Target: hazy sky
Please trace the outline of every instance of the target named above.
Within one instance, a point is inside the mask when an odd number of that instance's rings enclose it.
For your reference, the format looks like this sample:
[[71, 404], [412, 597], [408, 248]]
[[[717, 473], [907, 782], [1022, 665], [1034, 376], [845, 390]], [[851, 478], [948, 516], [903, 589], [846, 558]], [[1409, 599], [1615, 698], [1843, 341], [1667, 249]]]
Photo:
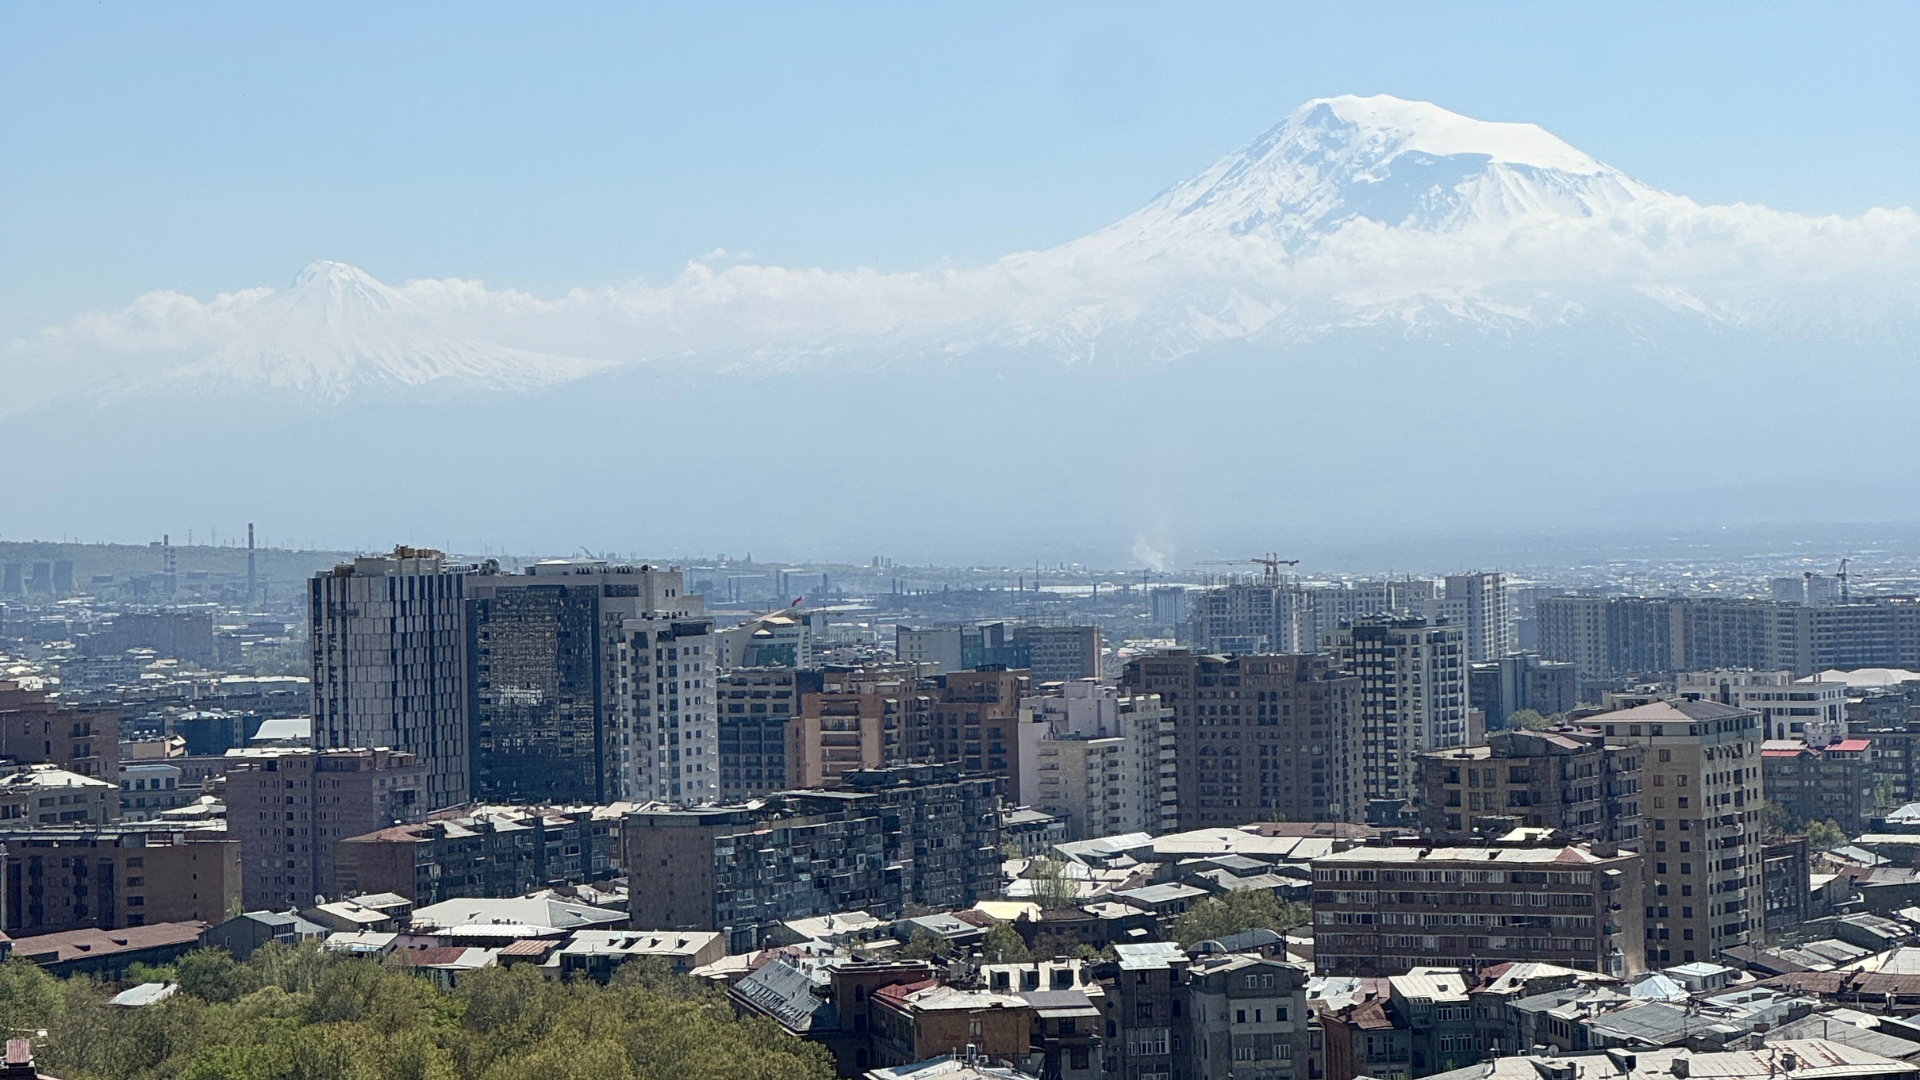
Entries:
[[302, 5], [4, 4], [0, 22], [0, 335], [10, 336], [162, 286], [197, 294], [286, 280], [316, 256], [350, 261], [387, 280], [454, 274], [543, 292], [637, 278], [658, 279], [715, 247], [782, 265], [921, 267], [944, 258], [973, 265], [1015, 249], [1053, 245], [1117, 218], [1318, 95], [1389, 92], [1487, 119], [1530, 120], [1647, 182], [1709, 202], [1752, 201], [1811, 214], [1920, 203], [1920, 5], [1204, 5], [685, 5], [673, 8], [330, 4]]

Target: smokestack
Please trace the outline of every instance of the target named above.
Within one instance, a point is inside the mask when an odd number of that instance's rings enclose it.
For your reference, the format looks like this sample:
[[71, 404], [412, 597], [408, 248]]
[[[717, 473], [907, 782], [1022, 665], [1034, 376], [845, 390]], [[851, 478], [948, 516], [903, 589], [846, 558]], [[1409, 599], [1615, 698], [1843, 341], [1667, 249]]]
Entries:
[[250, 607], [254, 604], [256, 593], [256, 572], [254, 526], [252, 522], [247, 525], [248, 544], [247, 567], [247, 596], [246, 603]]

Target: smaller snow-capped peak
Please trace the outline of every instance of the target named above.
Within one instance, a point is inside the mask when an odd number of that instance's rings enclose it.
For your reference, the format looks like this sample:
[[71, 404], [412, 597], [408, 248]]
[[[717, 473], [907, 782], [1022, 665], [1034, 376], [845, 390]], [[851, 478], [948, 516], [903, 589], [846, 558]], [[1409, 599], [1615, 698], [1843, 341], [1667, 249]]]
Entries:
[[288, 286], [248, 297], [225, 315], [221, 342], [185, 362], [131, 384], [137, 389], [174, 384], [213, 384], [287, 391], [337, 401], [369, 388], [526, 389], [569, 381], [605, 368], [605, 363], [511, 347], [490, 339], [482, 327], [465, 325], [459, 313], [422, 305], [407, 294], [346, 263], [318, 259], [304, 267]]
[[1533, 124], [1480, 121], [1431, 104], [1386, 96], [1346, 96], [1310, 100], [1267, 132], [1219, 160], [1198, 175], [1168, 189], [1141, 210], [1091, 238], [1115, 253], [1129, 249], [1142, 253], [1232, 238], [1265, 239], [1292, 253], [1327, 238], [1359, 219], [1397, 228], [1446, 233], [1482, 223], [1500, 224], [1538, 215], [1600, 218], [1637, 202], [1674, 199], [1598, 161]]

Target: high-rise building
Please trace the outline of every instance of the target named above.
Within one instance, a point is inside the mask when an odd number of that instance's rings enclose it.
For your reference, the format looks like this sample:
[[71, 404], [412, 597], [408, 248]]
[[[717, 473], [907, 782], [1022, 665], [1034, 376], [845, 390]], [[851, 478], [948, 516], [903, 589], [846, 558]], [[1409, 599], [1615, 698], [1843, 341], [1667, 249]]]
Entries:
[[1476, 836], [1497, 837], [1516, 827], [1551, 829], [1576, 839], [1637, 844], [1643, 832], [1641, 778], [1644, 750], [1618, 740], [1610, 742], [1595, 729], [1566, 727], [1549, 731], [1503, 731], [1489, 734], [1486, 744], [1425, 752], [1417, 756], [1421, 787], [1422, 833], [1432, 838], [1461, 843]]
[[1122, 685], [1137, 695], [1156, 694], [1174, 715], [1180, 829], [1227, 826], [1259, 821], [1356, 821], [1365, 809], [1358, 774], [1362, 682], [1343, 673], [1324, 655], [1258, 655], [1227, 658], [1174, 651], [1130, 660], [1123, 672]]
[[1535, 607], [1539, 653], [1546, 659], [1574, 663], [1577, 682], [1599, 679], [1612, 673], [1608, 633], [1608, 599], [1597, 595], [1544, 596], [1537, 599]]
[[1015, 802], [1066, 818], [1070, 840], [1135, 832], [1171, 832], [1179, 825], [1174, 716], [1154, 695], [1135, 695], [1086, 679], [1049, 685], [1050, 692], [1024, 698], [1020, 709], [1032, 718], [1020, 725], [1019, 771], [1009, 793]]
[[821, 673], [780, 667], [752, 667], [732, 669], [716, 678], [717, 738], [720, 774], [719, 800], [733, 802], [764, 795], [795, 786], [788, 757], [790, 729], [801, 709], [802, 694], [821, 687]]
[[1448, 624], [1432, 625], [1422, 619], [1363, 619], [1340, 630], [1331, 637], [1339, 668], [1359, 679], [1359, 781], [1365, 799], [1411, 800], [1418, 795], [1413, 755], [1423, 751], [1467, 745], [1474, 740], [1469, 721], [1466, 650], [1463, 630]]
[[373, 749], [333, 749], [317, 751], [290, 750], [238, 759], [228, 771], [224, 793], [229, 833], [240, 843], [243, 901], [249, 910], [311, 905], [319, 894], [335, 895], [336, 854], [340, 841], [389, 826], [423, 821], [426, 813], [426, 770], [408, 753]]
[[1026, 626], [1016, 630], [1016, 640], [1025, 644], [1028, 650], [1028, 664], [1033, 684], [1091, 678], [1096, 680], [1102, 676], [1102, 637], [1098, 625], [1080, 626]]
[[1441, 615], [1463, 631], [1469, 661], [1493, 660], [1507, 655], [1512, 649], [1512, 616], [1504, 574], [1499, 573], [1468, 573], [1445, 577]]
[[1708, 701], [1680, 699], [1653, 703], [1590, 717], [1582, 725], [1599, 729], [1607, 739], [1643, 749], [1643, 852], [1647, 872], [1644, 902], [1646, 913], [1645, 959], [1650, 966], [1710, 959], [1726, 948], [1755, 941], [1763, 929], [1763, 780], [1760, 718], [1750, 710]]
[[934, 698], [927, 716], [925, 753], [908, 753], [913, 760], [959, 764], [966, 773], [985, 773], [1002, 778], [1017, 775], [1019, 746], [1016, 729], [1021, 719], [1019, 701], [1031, 691], [1027, 671], [1003, 670], [955, 671], [933, 677], [929, 686]]
[[[483, 569], [466, 580], [466, 619], [472, 789], [475, 800], [514, 803], [602, 803], [641, 798], [663, 798], [672, 785], [646, 779], [656, 772], [664, 667], [672, 667], [680, 684], [695, 670], [711, 679], [711, 657], [677, 658], [664, 665], [640, 654], [634, 634], [675, 621], [690, 626], [701, 622], [702, 598], [685, 594], [679, 570], [587, 560], [546, 560], [510, 576]], [[700, 742], [702, 728], [676, 728], [668, 714], [666, 734], [687, 736], [712, 759], [718, 751]], [[682, 694], [680, 722], [685, 726], [695, 713]]]
[[426, 769], [428, 809], [464, 803], [470, 796], [470, 766], [466, 610], [466, 584], [476, 567], [450, 567], [438, 550], [397, 547], [389, 555], [361, 557], [314, 576], [309, 587], [309, 625], [312, 662], [313, 740], [321, 748], [388, 748], [409, 752]]

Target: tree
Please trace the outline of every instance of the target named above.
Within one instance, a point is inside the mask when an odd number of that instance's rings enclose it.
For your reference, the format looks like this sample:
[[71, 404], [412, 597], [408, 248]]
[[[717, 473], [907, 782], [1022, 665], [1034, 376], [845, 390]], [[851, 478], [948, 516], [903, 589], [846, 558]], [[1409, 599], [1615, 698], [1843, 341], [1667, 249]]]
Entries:
[[1311, 912], [1305, 905], [1283, 902], [1272, 891], [1264, 889], [1240, 889], [1195, 904], [1173, 921], [1171, 936], [1183, 946], [1190, 946], [1203, 940], [1216, 939], [1255, 929], [1267, 929], [1280, 933], [1310, 921]]
[[1077, 881], [1068, 876], [1066, 861], [1043, 856], [1035, 858], [1029, 863], [1026, 875], [1033, 883], [1033, 901], [1042, 908], [1049, 910], [1073, 906], [1079, 901], [1079, 887]]
[[64, 1001], [60, 983], [35, 963], [21, 958], [13, 958], [0, 965], [0, 1024], [5, 1030], [4, 1038], [29, 1037], [49, 1023], [62, 1009]]
[[1551, 726], [1553, 721], [1536, 710], [1530, 709], [1520, 709], [1508, 714], [1506, 721], [1507, 727], [1514, 730], [1543, 730]]
[[982, 943], [981, 953], [988, 963], [1030, 963], [1031, 956], [1025, 941], [1010, 922], [995, 922], [988, 930]]
[[1830, 850], [1847, 844], [1850, 838], [1844, 829], [1840, 827], [1836, 821], [1830, 819], [1826, 821], [1808, 821], [1804, 831], [1811, 849], [1823, 851]]

